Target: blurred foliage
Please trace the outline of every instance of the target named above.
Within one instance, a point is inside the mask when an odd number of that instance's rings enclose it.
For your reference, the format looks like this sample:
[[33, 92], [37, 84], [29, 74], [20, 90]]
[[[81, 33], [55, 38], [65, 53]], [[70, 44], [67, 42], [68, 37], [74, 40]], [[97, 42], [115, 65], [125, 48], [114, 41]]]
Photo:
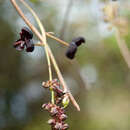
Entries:
[[[49, 38], [48, 41], [56, 58], [65, 79], [73, 94], [80, 105], [81, 109], [81, 112], [77, 112], [71, 104], [67, 109], [68, 120], [67, 121], [70, 126], [70, 130], [129, 130], [130, 128], [130, 75], [130, 71], [125, 62], [120, 52], [115, 38], [114, 29], [109, 30], [109, 23], [105, 23], [102, 16], [102, 6], [108, 2], [107, 0], [78, 0], [73, 2], [72, 9], [69, 16], [67, 19], [67, 26], [64, 27], [65, 34], [63, 38], [70, 43], [73, 37], [82, 36], [86, 37], [86, 43], [80, 47], [76, 56], [76, 59], [72, 61], [68, 60], [65, 56], [66, 47]], [[18, 39], [20, 28], [25, 25], [24, 23], [18, 15], [13, 7], [8, 0], [0, 0], [0, 60], [1, 58], [0, 67], [0, 130], [48, 130], [50, 129], [47, 123], [46, 123], [49, 117], [48, 113], [42, 110], [41, 105], [50, 100], [50, 93], [44, 90], [41, 86], [42, 81], [46, 81], [48, 78], [48, 73], [46, 61], [43, 49], [37, 47], [33, 53], [29, 54], [25, 52], [18, 53], [12, 46], [13, 42]], [[64, 15], [66, 11], [68, 0], [64, 1], [59, 0], [55, 1], [51, 0], [43, 1], [45, 0], [29, 0], [32, 2], [28, 2], [38, 14], [44, 25], [47, 31], [54, 32], [56, 36], [60, 36], [61, 29], [63, 25]], [[128, 34], [123, 37], [129, 49], [130, 49], [130, 0], [122, 1], [121, 1], [120, 16], [127, 18], [128, 26]], [[32, 16], [28, 14], [22, 5], [21, 7], [24, 11], [25, 15], [29, 17], [30, 21], [34, 23]], [[53, 77], [56, 77], [55, 71], [53, 69]], [[37, 41], [36, 37], [34, 41]]]
[[38, 2], [38, 0], [29, 0], [34, 3]]

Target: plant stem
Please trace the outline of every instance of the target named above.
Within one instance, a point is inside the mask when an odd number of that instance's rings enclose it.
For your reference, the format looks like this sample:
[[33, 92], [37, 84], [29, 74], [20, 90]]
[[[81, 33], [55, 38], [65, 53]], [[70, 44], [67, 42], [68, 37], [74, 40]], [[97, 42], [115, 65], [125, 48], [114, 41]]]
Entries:
[[[44, 48], [45, 46], [45, 51], [47, 59], [48, 64], [49, 76], [49, 80], [52, 81], [52, 75], [51, 64], [49, 55], [48, 50], [46, 44], [47, 46], [46, 33], [45, 35], [45, 30], [40, 20], [36, 14], [33, 10], [25, 1], [21, 0], [20, 0], [29, 10], [31, 12], [35, 19], [38, 24], [42, 34], [43, 40], [44, 45], [45, 43]], [[52, 104], [56, 103], [54, 101], [54, 92], [52, 88], [51, 91], [51, 100]]]
[[32, 14], [36, 20], [39, 26], [42, 33], [42, 35], [44, 31], [45, 35], [46, 35], [51, 38], [66, 46], [70, 46], [68, 45], [70, 44], [54, 36], [47, 32], [45, 32], [45, 28], [44, 30], [42, 23], [41, 24], [40, 20], [34, 11], [24, 0], [20, 0], [29, 10]]
[[51, 38], [66, 46], [70, 46], [68, 45], [70, 44], [54, 36], [47, 32], [46, 31], [46, 35]]
[[[25, 16], [17, 4], [15, 0], [10, 0], [12, 4], [21, 17], [30, 28], [36, 35], [39, 39], [41, 42], [41, 44], [42, 42], [44, 47], [45, 44], [43, 43], [43, 41], [44, 43], [43, 38], [39, 32], [37, 30], [30, 22]], [[59, 79], [65, 91], [66, 90], [67, 92], [68, 89], [66, 88], [68, 88], [65, 82], [59, 69], [56, 62], [52, 52], [51, 51], [50, 47], [47, 45], [48, 50], [49, 54], [49, 55], [51, 58], [51, 60], [53, 64]], [[79, 111], [80, 111], [80, 107], [79, 106], [70, 92], [69, 91], [69, 96], [72, 103], [77, 109]]]
[[[67, 92], [67, 87], [66, 83], [65, 83], [61, 73], [56, 62], [54, 57], [52, 53], [51, 54], [51, 50], [49, 46], [46, 42], [47, 41], [44, 41], [45, 45], [46, 51], [49, 51], [50, 52], [50, 56], [55, 68], [58, 75], [61, 75], [59, 76], [58, 76], [60, 81], [63, 81], [61, 82], [65, 92]], [[41, 22], [37, 15], [36, 14], [30, 6], [22, 0], [21, 1], [30, 11], [36, 20], [39, 26], [42, 33], [43, 36], [44, 34], [44, 39], [46, 39], [45, 35], [45, 31], [44, 27]], [[52, 89], [51, 90], [52, 103], [54, 103], [54, 93]], [[73, 101], [74, 99], [71, 93], [68, 94], [71, 96], [69, 96]], [[78, 105], [75, 105], [78, 109], [79, 111], [80, 109]], [[57, 41], [57, 38], [52, 36], [50, 36], [56, 39]], [[50, 61], [47, 62], [50, 63]], [[49, 32], [48, 34], [50, 35]], [[49, 59], [48, 57], [47, 59]], [[75, 103], [76, 104], [76, 100]], [[62, 44], [62, 41], [61, 42]], [[47, 54], [48, 56], [48, 53]]]
[[55, 91], [51, 90], [51, 100], [52, 104], [55, 104], [55, 97], [54, 92]]

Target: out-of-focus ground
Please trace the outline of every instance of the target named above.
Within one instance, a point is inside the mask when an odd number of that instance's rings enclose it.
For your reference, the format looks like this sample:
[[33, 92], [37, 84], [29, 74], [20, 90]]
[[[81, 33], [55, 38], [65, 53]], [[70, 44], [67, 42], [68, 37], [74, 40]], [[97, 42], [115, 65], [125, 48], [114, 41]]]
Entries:
[[[39, 2], [34, 3], [28, 2], [33, 9], [35, 10], [45, 26], [47, 32], [54, 32], [56, 36], [61, 38], [70, 43], [74, 37], [83, 36], [86, 38], [86, 43], [82, 46], [79, 49], [75, 59], [71, 61], [65, 57], [65, 52], [67, 48], [48, 37], [48, 42], [51, 47], [64, 77], [72, 93], [81, 107], [81, 111], [78, 113], [71, 103], [67, 109], [68, 119], [67, 121], [70, 126], [70, 130], [130, 130], [130, 70], [123, 58], [120, 51], [115, 38], [115, 29], [110, 30], [108, 29], [109, 23], [104, 23], [102, 9], [105, 4], [103, 0], [73, 0], [69, 8], [68, 5], [69, 0], [39, 0]], [[46, 123], [49, 118], [48, 113], [42, 110], [41, 105], [50, 100], [50, 93], [42, 88], [41, 85], [42, 81], [48, 80], [48, 75], [47, 64], [45, 54], [43, 49], [37, 47], [33, 53], [19, 52], [12, 47], [13, 42], [18, 39], [20, 30], [25, 24], [14, 9], [9, 0], [0, 0], [0, 130], [48, 130], [50, 129], [47, 123]], [[120, 15], [126, 18], [128, 23], [128, 33], [123, 37], [130, 51], [130, 0], [120, 0]], [[25, 15], [29, 18], [32, 23], [37, 26], [31, 14], [18, 2], [20, 6], [24, 11]], [[56, 78], [55, 70], [52, 77]], [[67, 7], [70, 13], [66, 14]], [[35, 37], [35, 42], [37, 42], [37, 38]]]

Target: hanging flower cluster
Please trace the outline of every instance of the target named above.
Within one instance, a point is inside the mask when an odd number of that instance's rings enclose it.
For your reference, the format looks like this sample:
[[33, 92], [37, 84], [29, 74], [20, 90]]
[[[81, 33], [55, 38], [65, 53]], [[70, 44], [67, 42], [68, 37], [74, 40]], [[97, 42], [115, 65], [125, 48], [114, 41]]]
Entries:
[[[51, 102], [47, 103], [42, 105], [42, 108], [46, 110], [50, 113], [51, 119], [47, 122], [51, 125], [51, 129], [54, 130], [67, 130], [69, 127], [67, 123], [65, 123], [65, 121], [67, 118], [67, 116], [65, 112], [65, 108], [67, 107], [69, 103], [69, 98], [73, 104], [78, 111], [80, 111], [80, 108], [78, 104], [70, 92], [66, 92], [68, 91], [68, 88], [66, 84], [58, 66], [51, 50], [46, 40], [46, 36], [47, 36], [67, 46], [68, 47], [66, 53], [67, 58], [72, 59], [74, 59], [76, 53], [78, 48], [81, 44], [85, 42], [85, 39], [82, 37], [74, 38], [70, 44], [52, 35], [48, 32], [45, 31], [44, 27], [41, 22], [37, 15], [29, 5], [23, 0], [19, 1], [27, 8], [28, 8], [30, 12], [34, 17], [42, 33], [40, 33], [34, 25], [30, 23], [29, 19], [27, 18], [26, 17], [20, 8], [17, 4], [15, 0], [10, 0], [13, 6], [14, 6], [21, 17], [30, 28], [24, 27], [21, 30], [20, 34], [20, 38], [16, 41], [15, 41], [13, 45], [16, 50], [21, 51], [25, 50], [27, 52], [33, 52], [36, 45], [37, 46], [45, 47], [45, 51], [47, 59], [48, 65], [49, 74], [49, 78], [50, 80], [46, 82], [43, 82], [42, 85], [45, 88], [50, 90], [51, 92]], [[60, 81], [60, 82], [56, 79], [52, 79], [51, 60], [58, 77], [58, 78]], [[40, 42], [39, 42], [36, 44], [33, 43], [33, 34], [35, 33], [38, 38]], [[62, 90], [61, 88], [61, 83], [63, 88]], [[32, 32], [31, 31], [32, 29], [34, 31]]]
[[[65, 123], [66, 118], [67, 120], [67, 115], [65, 113], [65, 108], [68, 106], [69, 102], [69, 98], [68, 93], [61, 89], [60, 86], [61, 86], [59, 81], [57, 79], [53, 79], [52, 81], [43, 82], [42, 85], [45, 88], [49, 89], [50, 91], [54, 91], [54, 104], [53, 102], [45, 104], [42, 105], [42, 108], [48, 111], [52, 117], [48, 122], [49, 125], [50, 123], [52, 130], [67, 130], [69, 127], [67, 123]], [[24, 26], [21, 30], [20, 35], [20, 39], [17, 40], [13, 45], [16, 50], [21, 51], [25, 49], [26, 49], [26, 52], [32, 52], [34, 50], [34, 46], [32, 38], [33, 38], [33, 34], [29, 28], [25, 27]], [[66, 54], [67, 58], [72, 59], [74, 58], [78, 48], [82, 43], [85, 43], [85, 39], [83, 37], [80, 37], [73, 39], [71, 43], [67, 45], [69, 45], [69, 46], [66, 52]]]
[[[53, 90], [55, 93], [55, 104], [51, 103], [44, 104], [43, 103], [42, 108], [46, 110], [51, 114], [49, 115], [53, 118], [49, 120], [48, 119], [48, 124], [50, 124], [52, 129], [53, 130], [67, 130], [69, 126], [68, 125], [68, 124], [64, 122], [67, 118], [67, 115], [65, 113], [65, 108], [68, 104], [69, 103], [69, 99], [67, 93], [66, 93], [60, 88], [60, 84], [57, 79], [53, 79], [55, 80], [44, 82], [43, 81], [42, 85], [44, 88], [53, 89]], [[62, 103], [63, 105], [60, 104]]]

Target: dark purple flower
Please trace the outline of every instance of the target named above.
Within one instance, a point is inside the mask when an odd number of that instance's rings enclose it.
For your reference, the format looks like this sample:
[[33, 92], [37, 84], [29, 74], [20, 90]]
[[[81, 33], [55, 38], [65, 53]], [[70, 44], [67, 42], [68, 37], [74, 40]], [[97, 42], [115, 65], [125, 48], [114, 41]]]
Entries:
[[34, 49], [34, 45], [32, 40], [33, 36], [33, 34], [30, 29], [26, 28], [28, 27], [23, 27], [21, 30], [20, 35], [20, 39], [18, 40], [13, 44], [14, 48], [16, 48], [16, 50], [21, 51], [25, 49], [23, 48], [26, 48], [26, 52], [32, 52]]

